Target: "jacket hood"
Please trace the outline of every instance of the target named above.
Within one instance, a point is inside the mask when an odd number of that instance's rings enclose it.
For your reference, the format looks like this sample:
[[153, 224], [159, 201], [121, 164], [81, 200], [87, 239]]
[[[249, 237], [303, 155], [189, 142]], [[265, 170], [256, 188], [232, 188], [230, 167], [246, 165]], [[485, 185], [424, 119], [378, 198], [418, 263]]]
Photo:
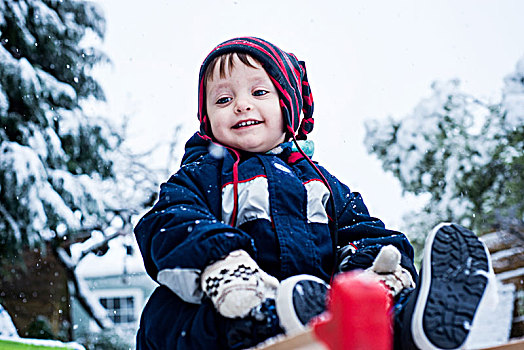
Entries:
[[[283, 115], [288, 132], [294, 135], [299, 139], [307, 139], [307, 134], [312, 131], [314, 122], [313, 117], [313, 99], [307, 78], [305, 62], [299, 60], [291, 53], [287, 53], [265, 40], [253, 37], [240, 37], [225, 41], [214, 48], [205, 59], [200, 69], [198, 93], [198, 113], [201, 135], [212, 136], [207, 114], [204, 78], [206, 70], [212, 60], [219, 56], [233, 52], [245, 53], [259, 61], [270, 77], [278, 92]], [[304, 113], [301, 119], [301, 112]]]
[[[203, 136], [197, 132], [186, 142], [185, 147], [185, 151], [181, 163], [182, 166], [197, 161], [201, 157], [209, 153], [212, 142], [209, 138]], [[216, 147], [220, 147], [217, 144]]]

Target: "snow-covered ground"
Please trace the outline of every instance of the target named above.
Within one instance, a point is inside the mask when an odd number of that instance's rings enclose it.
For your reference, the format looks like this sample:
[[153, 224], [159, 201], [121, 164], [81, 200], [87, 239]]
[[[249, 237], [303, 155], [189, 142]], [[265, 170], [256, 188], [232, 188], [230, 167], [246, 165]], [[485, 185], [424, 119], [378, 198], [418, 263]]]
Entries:
[[[43, 347], [63, 348], [79, 350], [86, 350], [83, 346], [75, 342], [71, 342], [65, 343], [59, 341], [51, 340], [21, 338], [18, 334], [10, 316], [0, 303], [0, 341], [14, 341], [14, 342]], [[0, 343], [0, 348], [2, 347]]]

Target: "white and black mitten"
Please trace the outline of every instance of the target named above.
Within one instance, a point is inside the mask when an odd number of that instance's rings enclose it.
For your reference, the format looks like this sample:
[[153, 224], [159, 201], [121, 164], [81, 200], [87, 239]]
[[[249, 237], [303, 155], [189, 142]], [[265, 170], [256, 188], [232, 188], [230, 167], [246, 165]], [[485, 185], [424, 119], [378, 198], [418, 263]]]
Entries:
[[267, 298], [275, 298], [277, 289], [279, 282], [276, 278], [265, 273], [249, 255], [245, 250], [237, 250], [232, 252], [223, 259], [215, 262], [205, 268], [201, 275], [201, 287], [204, 293], [210, 298], [218, 312], [227, 318], [243, 317], [247, 315], [251, 309], [258, 306]]
[[381, 248], [372, 265], [372, 266], [364, 270], [364, 274], [371, 275], [384, 283], [389, 289], [392, 296], [396, 296], [403, 288], [414, 288], [415, 284], [411, 275], [408, 271], [400, 265], [401, 255], [398, 249], [392, 245], [388, 245]]

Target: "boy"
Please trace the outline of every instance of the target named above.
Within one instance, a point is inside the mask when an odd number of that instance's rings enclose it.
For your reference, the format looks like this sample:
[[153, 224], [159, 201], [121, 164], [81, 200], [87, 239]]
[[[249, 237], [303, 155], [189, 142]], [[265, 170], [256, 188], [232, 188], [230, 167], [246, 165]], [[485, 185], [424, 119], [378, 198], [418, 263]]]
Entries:
[[[471, 323], [488, 281], [478, 270], [489, 272], [489, 260], [484, 248], [472, 233], [456, 225], [445, 225], [436, 229], [430, 236], [422, 278], [415, 290], [417, 275], [413, 262], [413, 250], [404, 234], [386, 229], [381, 221], [370, 216], [359, 193], [352, 192], [324, 169], [311, 161], [313, 145], [306, 137], [313, 127], [313, 102], [304, 63], [270, 43], [258, 38], [246, 37], [229, 40], [217, 46], [207, 57], [200, 68], [198, 117], [202, 127], [187, 143], [181, 169], [162, 185], [158, 202], [139, 222], [135, 230], [147, 271], [160, 285], [150, 298], [143, 312], [137, 343], [138, 349], [205, 349], [246, 348], [283, 332], [290, 334], [303, 328], [311, 318], [323, 311], [327, 284], [334, 273], [362, 268], [386, 284], [395, 298], [395, 343], [397, 348], [459, 348], [465, 341], [468, 331], [463, 325]], [[448, 263], [459, 265], [463, 260], [476, 277], [473, 281], [460, 272], [447, 273]], [[465, 288], [473, 297], [457, 301], [451, 293]], [[446, 317], [460, 305], [459, 317]], [[441, 312], [440, 302], [445, 302], [450, 309]], [[452, 286], [454, 290], [441, 289], [441, 285]], [[437, 281], [436, 273], [445, 276]]]

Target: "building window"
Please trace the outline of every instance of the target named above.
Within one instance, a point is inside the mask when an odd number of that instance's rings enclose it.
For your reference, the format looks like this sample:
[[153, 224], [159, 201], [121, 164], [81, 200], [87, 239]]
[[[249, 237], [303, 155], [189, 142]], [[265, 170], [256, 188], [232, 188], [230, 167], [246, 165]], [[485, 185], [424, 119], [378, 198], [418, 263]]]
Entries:
[[115, 325], [122, 325], [134, 323], [136, 321], [135, 302], [135, 298], [131, 296], [125, 296], [121, 297], [115, 296], [117, 297], [100, 297], [99, 300], [101, 304], [104, 308], [108, 310], [108, 315]]
[[[103, 288], [103, 289], [92, 290], [93, 295], [108, 312], [108, 316], [113, 322], [115, 326], [121, 329], [137, 329], [144, 300], [143, 293], [140, 289], [134, 288]], [[90, 319], [90, 328], [94, 331], [99, 329], [94, 321]]]

